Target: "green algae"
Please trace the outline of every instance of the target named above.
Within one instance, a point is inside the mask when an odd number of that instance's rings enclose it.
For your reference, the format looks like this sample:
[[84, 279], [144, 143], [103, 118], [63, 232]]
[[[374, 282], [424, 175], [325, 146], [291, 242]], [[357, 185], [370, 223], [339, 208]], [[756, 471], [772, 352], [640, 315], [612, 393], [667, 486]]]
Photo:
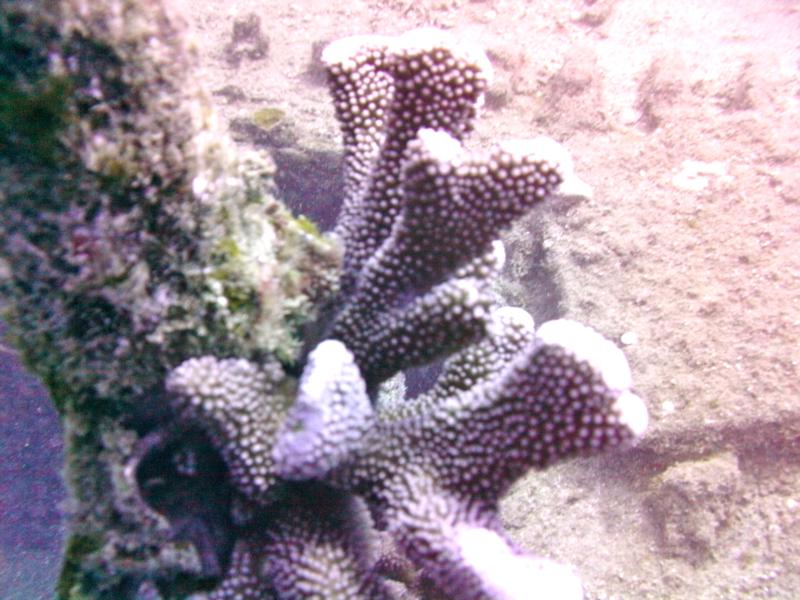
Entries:
[[90, 600], [94, 597], [82, 590], [84, 584], [82, 580], [85, 574], [82, 569], [84, 559], [102, 548], [103, 542], [102, 537], [79, 534], [73, 534], [67, 540], [61, 574], [56, 589], [56, 596], [58, 600]]
[[263, 129], [268, 130], [275, 126], [283, 120], [286, 115], [284, 111], [276, 107], [264, 107], [254, 112], [251, 117], [254, 124]]
[[[29, 90], [24, 90], [16, 83], [0, 80], [0, 154], [14, 152], [31, 159], [51, 163], [55, 161], [58, 153], [58, 134], [66, 126], [68, 101], [72, 88], [71, 81], [67, 77], [49, 76], [34, 83]], [[0, 62], [10, 59], [0, 54]]]
[[310, 219], [304, 215], [301, 215], [296, 218], [296, 223], [302, 231], [316, 239], [322, 239], [322, 234], [316, 224]]

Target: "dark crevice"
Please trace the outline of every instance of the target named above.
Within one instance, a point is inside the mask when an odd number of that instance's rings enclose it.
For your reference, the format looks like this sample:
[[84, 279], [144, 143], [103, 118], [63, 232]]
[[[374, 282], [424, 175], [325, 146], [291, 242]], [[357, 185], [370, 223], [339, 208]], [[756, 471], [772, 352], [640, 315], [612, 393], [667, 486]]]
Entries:
[[235, 493], [225, 463], [206, 435], [197, 429], [187, 429], [175, 434], [162, 430], [152, 433], [143, 439], [144, 455], [137, 469], [137, 480], [142, 498], [150, 507], [167, 518], [171, 524], [173, 540], [189, 542], [196, 548], [201, 561], [203, 574], [208, 577], [221, 577], [228, 568], [235, 539], [235, 528], [231, 516], [232, 503]]

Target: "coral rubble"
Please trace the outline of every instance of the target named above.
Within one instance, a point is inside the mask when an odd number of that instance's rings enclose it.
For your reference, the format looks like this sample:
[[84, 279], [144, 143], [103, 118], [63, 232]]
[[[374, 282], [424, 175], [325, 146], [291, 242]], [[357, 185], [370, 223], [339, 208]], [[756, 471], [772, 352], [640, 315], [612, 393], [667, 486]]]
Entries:
[[[75, 493], [71, 548], [58, 594], [66, 598], [204, 597], [210, 600], [278, 598], [395, 598], [403, 586], [419, 596], [465, 599], [580, 598], [582, 585], [569, 567], [526, 555], [502, 529], [496, 509], [500, 498], [525, 471], [628, 443], [643, 433], [648, 417], [621, 351], [591, 328], [563, 319], [538, 326], [522, 309], [505, 307], [491, 286], [505, 259], [499, 233], [527, 211], [575, 180], [569, 156], [557, 143], [544, 139], [501, 143], [485, 152], [464, 148], [491, 74], [485, 55], [437, 30], [421, 29], [397, 37], [363, 36], [332, 43], [322, 54], [344, 140], [346, 196], [334, 241], [320, 237], [270, 198], [268, 166], [260, 158], [238, 159], [216, 137], [200, 92], [187, 85], [185, 51], [166, 11], [147, 2], [154, 19], [124, 0], [91, 10], [76, 0], [53, 12], [33, 12], [22, 3], [4, 6], [0, 27], [35, 59], [17, 74], [0, 70], [1, 82], [19, 104], [47, 101], [54, 93], [52, 131], [31, 132], [0, 121], [3, 212], [2, 243], [10, 317], [31, 366], [45, 378], [67, 424], [73, 458], [68, 470]], [[415, 398], [404, 398], [396, 379], [410, 368], [443, 360], [435, 385]], [[6, 150], [8, 144], [31, 151], [22, 158]]]

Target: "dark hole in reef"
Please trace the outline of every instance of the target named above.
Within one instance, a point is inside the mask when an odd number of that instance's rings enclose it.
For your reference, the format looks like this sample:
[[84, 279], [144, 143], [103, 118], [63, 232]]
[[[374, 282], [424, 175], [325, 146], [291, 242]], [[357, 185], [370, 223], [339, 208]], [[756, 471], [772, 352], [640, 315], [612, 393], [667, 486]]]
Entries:
[[151, 389], [141, 395], [144, 400], [132, 404], [129, 411], [120, 418], [124, 427], [135, 430], [140, 436], [144, 436], [153, 431], [161, 424], [170, 422], [174, 417], [174, 413], [159, 389]]
[[221, 456], [216, 452], [207, 436], [197, 429], [186, 431], [162, 445], [158, 445], [143, 458], [137, 469], [137, 480], [142, 498], [156, 511], [167, 517], [171, 525], [174, 539], [191, 543], [197, 550], [204, 574], [209, 577], [221, 577], [226, 571], [230, 561], [235, 535], [231, 514], [231, 506], [235, 492], [230, 482], [228, 470]]
[[526, 308], [535, 318], [537, 325], [549, 320], [563, 317], [564, 293], [558, 282], [558, 277], [557, 273], [548, 262], [545, 248], [541, 243], [531, 245], [531, 257], [527, 260], [528, 268], [523, 276], [526, 281], [526, 287], [537, 291], [528, 300]]
[[289, 206], [293, 213], [305, 215], [315, 222], [321, 231], [329, 231], [334, 227], [340, 210], [344, 193], [344, 186], [342, 177], [343, 161], [341, 153], [318, 151], [300, 151], [290, 148], [273, 150], [273, 156], [277, 166], [276, 182], [283, 201]]
[[86, 294], [77, 296], [71, 300], [71, 304], [68, 309], [71, 317], [68, 323], [68, 334], [78, 338], [88, 338], [108, 334], [112, 334], [118, 330], [120, 321], [122, 317], [111, 303], [103, 298]]
[[[546, 321], [563, 317], [565, 300], [558, 270], [548, 255], [548, 250], [545, 245], [542, 231], [543, 225], [539, 219], [530, 219], [526, 239], [523, 243], [520, 239], [513, 240], [506, 244], [507, 265], [517, 265], [517, 272], [521, 271], [519, 283], [524, 285], [524, 290], [533, 292], [517, 295], [522, 307], [534, 317], [537, 327]], [[558, 202], [568, 207], [558, 209], [563, 212], [569, 208], [569, 197], [561, 197]]]
[[441, 373], [443, 364], [443, 360], [437, 360], [435, 362], [408, 369], [404, 371], [406, 382], [406, 397], [410, 399], [414, 398], [430, 389], [436, 381]]

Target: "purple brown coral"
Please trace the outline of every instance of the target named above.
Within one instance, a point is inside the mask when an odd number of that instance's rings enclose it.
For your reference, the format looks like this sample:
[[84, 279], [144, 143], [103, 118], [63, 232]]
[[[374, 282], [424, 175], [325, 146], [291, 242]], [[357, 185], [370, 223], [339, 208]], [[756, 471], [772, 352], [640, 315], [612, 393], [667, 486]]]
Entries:
[[[553, 141], [508, 142], [485, 153], [467, 152], [460, 143], [475, 117], [490, 74], [484, 54], [460, 46], [442, 32], [424, 28], [396, 38], [369, 36], [335, 42], [323, 54], [345, 145], [347, 196], [337, 233], [345, 249], [339, 302], [321, 343], [309, 354], [292, 407], [278, 403], [263, 367], [244, 360], [192, 359], [174, 370], [167, 383], [182, 418], [199, 422], [228, 464], [234, 482], [256, 516], [243, 520], [227, 576], [209, 598], [392, 598], [378, 572], [377, 531], [384, 530], [438, 594], [462, 600], [530, 598], [580, 598], [582, 586], [569, 568], [525, 555], [501, 529], [496, 505], [509, 486], [529, 469], [618, 446], [642, 434], [648, 418], [644, 404], [631, 390], [630, 371], [621, 351], [590, 328], [568, 320], [550, 321], [534, 330], [532, 319], [523, 310], [502, 307], [490, 284], [505, 261], [499, 232], [573, 176], [568, 154]], [[403, 370], [449, 355], [437, 384], [415, 400], [381, 394], [381, 383]]]

